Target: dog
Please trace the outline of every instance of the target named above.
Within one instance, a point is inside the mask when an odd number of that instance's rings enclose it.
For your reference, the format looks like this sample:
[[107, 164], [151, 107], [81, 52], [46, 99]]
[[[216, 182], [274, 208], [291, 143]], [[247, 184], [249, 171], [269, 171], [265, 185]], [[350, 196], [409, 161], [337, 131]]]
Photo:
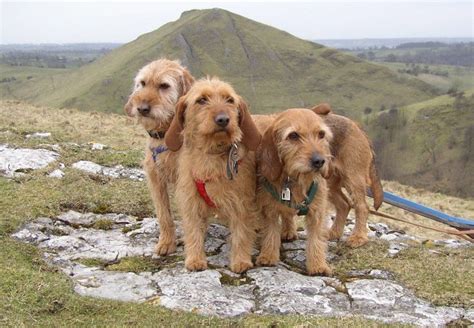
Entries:
[[176, 110], [176, 114], [165, 137], [166, 145], [173, 151], [179, 150], [176, 196], [179, 211], [183, 221], [185, 252], [185, 267], [192, 272], [207, 269], [207, 264], [204, 243], [207, 226], [207, 218], [213, 214], [223, 218], [228, 222], [231, 233], [230, 269], [234, 272], [241, 273], [253, 267], [251, 253], [256, 237], [255, 231], [258, 219], [255, 199], [256, 179], [255, 151], [260, 143], [261, 136], [251, 117], [246, 103], [234, 90], [230, 85], [216, 78], [207, 78], [195, 82], [186, 95], [180, 98]]
[[272, 266], [277, 264], [280, 258], [281, 230], [278, 217], [282, 217], [282, 223], [294, 222], [293, 217], [297, 215], [306, 215], [306, 225], [308, 236], [306, 248], [306, 268], [308, 274], [331, 275], [332, 271], [326, 261], [326, 227], [324, 222], [327, 208], [327, 187], [325, 178], [329, 173], [329, 167], [331, 158], [330, 143], [332, 136], [330, 128], [326, 125], [321, 117], [309, 109], [297, 108], [290, 109], [270, 117], [253, 116], [260, 131], [264, 131], [262, 142], [257, 151], [257, 170], [258, 174], [257, 203], [261, 214], [262, 226], [261, 250], [257, 260], [257, 265]]
[[[347, 240], [347, 244], [354, 248], [362, 246], [368, 242], [367, 231], [367, 221], [369, 210], [366, 200], [366, 190], [369, 185], [374, 198], [374, 207], [377, 211], [383, 201], [383, 188], [375, 166], [375, 156], [369, 138], [355, 122], [345, 117], [331, 113], [331, 108], [329, 104], [323, 103], [313, 107], [312, 111], [320, 115], [323, 119], [325, 124], [331, 129], [333, 137], [330, 143], [331, 153], [333, 157], [330, 167], [328, 183], [329, 193], [329, 200], [334, 206], [336, 210], [336, 217], [329, 233], [329, 240], [337, 240], [342, 237], [347, 216], [352, 206], [350, 201], [343, 192], [342, 188], [348, 190], [351, 196], [355, 211], [356, 219], [354, 230]], [[294, 218], [288, 218], [282, 225], [287, 228], [286, 235], [282, 234], [282, 238], [291, 240], [297, 238], [296, 226]]]
[[166, 59], [159, 59], [148, 64], [140, 69], [135, 78], [133, 90], [124, 108], [128, 116], [137, 118], [138, 122], [144, 127], [149, 136], [147, 143], [143, 164], [160, 228], [159, 240], [154, 251], [159, 255], [166, 255], [172, 253], [176, 250], [176, 237], [175, 228], [171, 212], [168, 188], [175, 185], [176, 179], [176, 169], [177, 153], [168, 151], [164, 142], [164, 137], [175, 114], [175, 108], [179, 97], [187, 93], [193, 83], [194, 79], [187, 69], [182, 66], [179, 62]]

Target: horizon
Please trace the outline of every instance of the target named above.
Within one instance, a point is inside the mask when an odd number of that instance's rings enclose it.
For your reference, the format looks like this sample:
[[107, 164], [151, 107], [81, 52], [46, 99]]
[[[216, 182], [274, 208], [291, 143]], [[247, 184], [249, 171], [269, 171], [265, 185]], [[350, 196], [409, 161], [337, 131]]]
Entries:
[[[311, 39], [306, 40], [315, 42], [320, 41], [341, 41], [374, 40], [425, 40], [427, 39], [432, 40], [455, 39], [470, 39], [473, 41], [465, 41], [468, 42], [474, 42], [474, 37], [468, 36], [455, 36], [451, 37], [402, 37], [392, 38], [388, 37], [372, 38], [331, 38]], [[107, 41], [99, 42], [74, 42], [58, 43], [54, 42], [42, 43], [0, 43], [0, 46], [4, 46], [39, 45], [69, 45], [92, 44], [113, 44], [122, 45], [134, 41], [134, 40], [127, 42], [111, 42]], [[430, 42], [429, 40], [425, 42]]]
[[[287, 32], [306, 40], [348, 40], [442, 38], [473, 38], [473, 4], [469, 2], [405, 2], [396, 3], [367, 2], [331, 3], [324, 2], [306, 3], [294, 3], [290, 9], [287, 3], [218, 3], [178, 2], [174, 4], [164, 3], [142, 3], [112, 2], [80, 2], [76, 3], [44, 2], [2, 2], [0, 8], [2, 20], [0, 38], [0, 45], [99, 43], [115, 43], [122, 44], [130, 42], [142, 35], [156, 30], [169, 22], [178, 20], [183, 12], [194, 10], [222, 9]], [[46, 21], [44, 17], [56, 17]], [[347, 29], [349, 23], [351, 28]]]

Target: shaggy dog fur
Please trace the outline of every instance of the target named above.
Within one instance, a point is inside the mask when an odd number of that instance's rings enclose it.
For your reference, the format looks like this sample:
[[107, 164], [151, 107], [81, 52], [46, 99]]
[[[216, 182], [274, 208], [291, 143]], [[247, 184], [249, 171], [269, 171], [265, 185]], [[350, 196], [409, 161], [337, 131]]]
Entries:
[[132, 117], [137, 117], [138, 122], [146, 129], [150, 136], [147, 142], [143, 164], [160, 228], [159, 240], [155, 250], [158, 255], [164, 255], [172, 253], [176, 250], [176, 243], [175, 228], [171, 213], [168, 187], [176, 182], [176, 165], [177, 153], [168, 151], [154, 155], [153, 150], [164, 146], [164, 134], [168, 129], [175, 113], [175, 107], [178, 99], [188, 91], [194, 81], [189, 72], [176, 61], [161, 59], [152, 62], [141, 68], [135, 78], [133, 91], [129, 98], [125, 108], [126, 113]]
[[[331, 157], [329, 145], [332, 135], [331, 131], [320, 116], [307, 109], [289, 109], [279, 114], [270, 116], [254, 116], [257, 125], [264, 134], [262, 142], [257, 152], [257, 164], [259, 176], [257, 192], [257, 203], [261, 211], [262, 229], [261, 251], [256, 264], [265, 265], [276, 265], [280, 258], [280, 239], [281, 232], [279, 216], [284, 224], [283, 230], [296, 230], [293, 218], [297, 213], [296, 209], [289, 207], [276, 199], [266, 190], [264, 179], [272, 185], [279, 194], [282, 190], [284, 185], [289, 183], [291, 191], [291, 201], [295, 204], [301, 204], [305, 198], [312, 181], [318, 182], [318, 190], [314, 199], [308, 206], [309, 210], [306, 216], [306, 225], [308, 236], [306, 250], [306, 266], [308, 274], [316, 274], [331, 275], [331, 270], [326, 261], [326, 234], [324, 221], [326, 213], [327, 193], [326, 181], [324, 177], [328, 174], [329, 164]], [[284, 225], [290, 224], [290, 227]]]
[[[230, 242], [231, 246], [230, 267], [233, 272], [244, 272], [252, 267], [251, 252], [255, 239], [255, 230], [257, 223], [257, 213], [255, 199], [256, 176], [255, 167], [255, 151], [261, 141], [261, 136], [252, 120], [245, 102], [229, 84], [215, 78], [199, 80], [195, 83], [187, 94], [179, 100], [174, 120], [166, 135], [166, 144], [173, 151], [181, 148], [178, 161], [178, 178], [176, 192], [178, 208], [183, 220], [185, 251], [185, 267], [191, 271], [207, 269], [207, 264], [204, 243], [207, 227], [207, 218], [214, 214], [227, 220], [231, 233]], [[239, 162], [237, 174], [230, 180], [227, 174], [227, 164], [230, 151], [233, 144], [237, 145]], [[205, 182], [204, 188], [215, 206], [209, 205], [197, 191], [197, 181]], [[222, 124], [223, 119], [226, 123]]]
[[[366, 201], [366, 189], [370, 185], [374, 200], [374, 208], [378, 210], [383, 200], [383, 189], [374, 164], [375, 160], [374, 155], [369, 138], [355, 122], [343, 116], [332, 114], [329, 104], [324, 103], [311, 108], [314, 112], [320, 114], [327, 126], [331, 129], [333, 136], [330, 145], [333, 158], [330, 167], [330, 178], [328, 179], [329, 199], [336, 209], [336, 217], [329, 234], [330, 240], [338, 240], [343, 234], [345, 224], [350, 208], [354, 207], [356, 216], [356, 224], [351, 236], [347, 240], [348, 245], [352, 247], [359, 247], [368, 242], [367, 231], [367, 220], [369, 208]], [[291, 240], [297, 238], [295, 222], [293, 218], [288, 218], [283, 224], [282, 238]], [[350, 194], [354, 205], [352, 206], [350, 201], [342, 191], [343, 186]]]

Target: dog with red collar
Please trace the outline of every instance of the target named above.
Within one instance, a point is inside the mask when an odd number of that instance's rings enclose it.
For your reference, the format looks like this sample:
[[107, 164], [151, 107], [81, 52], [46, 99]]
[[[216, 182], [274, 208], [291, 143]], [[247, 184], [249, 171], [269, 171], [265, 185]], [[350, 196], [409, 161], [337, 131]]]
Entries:
[[186, 95], [180, 98], [176, 108], [176, 114], [165, 137], [166, 146], [173, 151], [179, 150], [178, 165], [178, 178], [176, 188], [176, 198], [179, 212], [183, 221], [185, 252], [185, 265], [188, 270], [195, 271], [207, 269], [207, 263], [204, 244], [208, 224], [207, 219], [215, 214], [228, 222], [231, 233], [230, 241], [231, 245], [230, 264], [231, 270], [238, 273], [243, 272], [253, 267], [251, 252], [255, 242], [258, 217], [255, 198], [256, 186], [256, 176], [255, 151], [260, 143], [261, 136], [250, 115], [247, 105], [228, 83], [213, 78], [196, 81]]

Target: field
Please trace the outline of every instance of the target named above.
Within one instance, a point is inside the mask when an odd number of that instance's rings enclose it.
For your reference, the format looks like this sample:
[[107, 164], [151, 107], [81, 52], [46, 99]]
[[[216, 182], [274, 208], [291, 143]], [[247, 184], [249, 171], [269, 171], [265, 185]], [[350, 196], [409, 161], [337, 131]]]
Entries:
[[[400, 73], [407, 78], [413, 78], [421, 80], [433, 86], [444, 93], [451, 89], [462, 90], [466, 90], [474, 88], [474, 67], [464, 67], [448, 65], [426, 65], [428, 69], [431, 73], [421, 73], [415, 76], [407, 73]], [[402, 63], [379, 62], [379, 64], [389, 68], [396, 72], [398, 72], [409, 69], [409, 65]], [[425, 65], [418, 65], [422, 67], [425, 67]]]

